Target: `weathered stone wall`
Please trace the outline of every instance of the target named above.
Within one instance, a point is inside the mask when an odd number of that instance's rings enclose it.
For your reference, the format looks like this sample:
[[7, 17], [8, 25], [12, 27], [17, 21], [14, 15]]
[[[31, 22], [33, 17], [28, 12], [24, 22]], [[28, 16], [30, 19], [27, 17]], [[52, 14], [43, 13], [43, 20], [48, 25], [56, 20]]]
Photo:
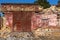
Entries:
[[[13, 19], [12, 20], [13, 20], [13, 22], [12, 25], [14, 25], [11, 27], [12, 31], [31, 31], [31, 17], [32, 17], [33, 12], [35, 12], [35, 11], [38, 12], [40, 10], [39, 5], [36, 5], [36, 4], [2, 4], [2, 8], [1, 9], [2, 9], [2, 12], [4, 12], [6, 16], [7, 15], [9, 17], [9, 14], [11, 14], [12, 13], [13, 17], [12, 17]], [[41, 8], [41, 9], [43, 9]], [[8, 15], [7, 14], [8, 14]]]

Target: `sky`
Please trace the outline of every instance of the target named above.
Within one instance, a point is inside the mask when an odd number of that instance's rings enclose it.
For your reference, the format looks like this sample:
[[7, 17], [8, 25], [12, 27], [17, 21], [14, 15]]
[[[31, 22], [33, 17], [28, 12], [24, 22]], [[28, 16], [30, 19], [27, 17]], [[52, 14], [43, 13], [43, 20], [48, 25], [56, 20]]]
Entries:
[[57, 5], [58, 0], [48, 0], [48, 3], [49, 1], [51, 5]]
[[[0, 0], [0, 3], [32, 3], [36, 0]], [[58, 0], [48, 0], [48, 3], [49, 1], [51, 5], [56, 5]]]

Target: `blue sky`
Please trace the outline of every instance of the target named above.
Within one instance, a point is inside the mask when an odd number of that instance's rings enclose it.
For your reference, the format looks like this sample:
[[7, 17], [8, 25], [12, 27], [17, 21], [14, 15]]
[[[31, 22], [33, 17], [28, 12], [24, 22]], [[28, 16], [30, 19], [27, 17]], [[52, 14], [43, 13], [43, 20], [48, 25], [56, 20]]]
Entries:
[[56, 5], [58, 1], [59, 0], [47, 0], [51, 3], [50, 4]]
[[[36, 0], [0, 0], [0, 3], [32, 3]], [[57, 4], [57, 1], [59, 0], [47, 0], [51, 3], [49, 4]]]

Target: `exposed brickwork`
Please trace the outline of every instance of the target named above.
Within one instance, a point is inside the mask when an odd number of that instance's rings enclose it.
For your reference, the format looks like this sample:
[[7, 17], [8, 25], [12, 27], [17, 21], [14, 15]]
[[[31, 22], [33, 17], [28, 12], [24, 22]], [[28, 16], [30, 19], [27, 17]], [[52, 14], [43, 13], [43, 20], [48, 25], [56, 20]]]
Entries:
[[31, 31], [31, 20], [32, 12], [12, 12], [14, 13], [13, 16], [14, 27], [16, 24], [17, 28], [17, 31]]

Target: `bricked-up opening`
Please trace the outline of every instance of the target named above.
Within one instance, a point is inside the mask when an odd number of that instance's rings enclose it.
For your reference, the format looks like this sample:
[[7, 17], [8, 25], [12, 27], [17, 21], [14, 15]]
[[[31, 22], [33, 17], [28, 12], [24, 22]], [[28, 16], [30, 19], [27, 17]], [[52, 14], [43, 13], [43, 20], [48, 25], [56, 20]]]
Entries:
[[32, 13], [34, 12], [28, 12], [24, 11], [26, 12], [23, 11], [19, 12], [13, 12], [13, 21], [14, 27], [18, 28], [15, 30], [17, 31], [21, 32], [19, 31], [26, 32], [30, 32], [31, 30], [31, 21]]

